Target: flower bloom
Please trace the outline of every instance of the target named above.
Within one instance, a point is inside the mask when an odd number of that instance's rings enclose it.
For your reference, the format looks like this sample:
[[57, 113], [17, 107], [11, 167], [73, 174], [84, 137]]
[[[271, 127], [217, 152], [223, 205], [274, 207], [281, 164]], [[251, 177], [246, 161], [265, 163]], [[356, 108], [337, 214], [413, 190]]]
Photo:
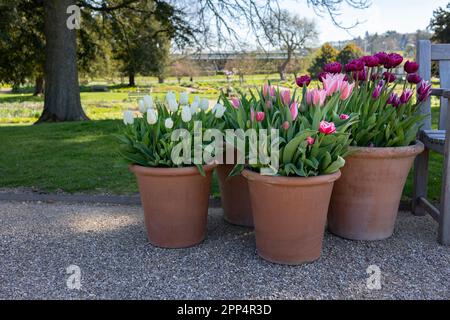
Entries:
[[321, 121], [319, 125], [319, 132], [323, 133], [327, 135], [332, 134], [336, 132], [336, 128], [334, 123], [333, 122]]
[[165, 126], [168, 130], [169, 129], [173, 128], [174, 123], [172, 119], [170, 118], [166, 118], [165, 121]]
[[145, 113], [147, 109], [145, 105], [145, 103], [143, 99], [140, 99], [138, 103], [139, 105], [139, 110], [141, 113]]
[[306, 100], [308, 104], [318, 106], [323, 106], [325, 102], [327, 96], [327, 92], [326, 90], [314, 89], [306, 92]]
[[275, 96], [276, 92], [276, 91], [275, 87], [271, 86], [268, 84], [264, 84], [263, 89], [263, 96], [266, 97], [270, 96], [271, 97]]
[[269, 109], [271, 109], [273, 105], [272, 101], [271, 100], [267, 100], [266, 103], [266, 107]]
[[378, 58], [375, 56], [364, 56], [362, 59], [365, 63], [366, 66], [370, 68], [376, 67], [378, 66], [380, 62]]
[[131, 111], [128, 110], [123, 112], [123, 121], [125, 125], [132, 125], [134, 122], [134, 113]]
[[385, 52], [379, 52], [374, 55], [377, 59], [378, 57], [379, 62], [379, 66], [384, 65], [388, 60], [388, 54]]
[[145, 95], [143, 98], [143, 99], [146, 109], [153, 109], [154, 107], [153, 99], [152, 96], [148, 95]]
[[385, 83], [382, 79], [377, 86], [375, 88], [372, 95], [372, 98], [376, 100], [377, 99], [379, 98], [383, 89]]
[[300, 87], [308, 87], [311, 82], [312, 79], [311, 78], [309, 75], [302, 75], [304, 76], [297, 77], [296, 80], [296, 84]]
[[260, 111], [256, 113], [256, 121], [258, 122], [262, 122], [265, 118], [265, 113], [261, 111]]
[[398, 107], [400, 104], [400, 99], [396, 93], [392, 93], [388, 99], [387, 104], [390, 105], [395, 106], [393, 107]]
[[337, 62], [332, 62], [334, 63], [329, 63], [324, 66], [323, 71], [327, 73], [336, 74], [338, 74], [342, 72], [342, 64]]
[[291, 95], [290, 90], [284, 90], [280, 92], [281, 99], [284, 105], [289, 105], [291, 101]]
[[292, 120], [293, 121], [295, 121], [298, 115], [298, 104], [295, 102], [293, 102], [290, 106], [290, 112]]
[[383, 78], [387, 83], [391, 83], [395, 81], [396, 79], [396, 78], [395, 74], [388, 72], [384, 72], [383, 74]]
[[365, 64], [363, 60], [359, 59], [353, 59], [355, 60], [351, 60], [345, 67], [346, 71], [349, 72], [356, 72], [363, 71], [365, 66]]
[[428, 99], [430, 96], [432, 92], [432, 85], [430, 82], [426, 81], [422, 81], [418, 87], [417, 89], [418, 99], [419, 102], [422, 102]]
[[288, 130], [290, 126], [289, 122], [287, 121], [285, 121], [282, 125], [281, 127], [285, 130]]
[[151, 125], [155, 124], [157, 121], [158, 117], [156, 111], [153, 109], [148, 109], [147, 112], [147, 122]]
[[332, 74], [328, 73], [323, 80], [323, 86], [326, 91], [328, 96], [334, 95], [333, 94], [340, 89], [343, 83], [345, 75], [343, 74]]
[[413, 74], [408, 74], [407, 79], [408, 82], [412, 84], [418, 84], [422, 82], [422, 78], [417, 74], [415, 73], [411, 73]]
[[404, 67], [405, 72], [409, 74], [411, 74], [416, 73], [419, 69], [419, 64], [415, 62], [412, 62], [408, 60], [405, 64]]
[[340, 99], [343, 101], [347, 100], [351, 95], [353, 91], [355, 85], [354, 83], [350, 84], [349, 82], [345, 81], [343, 81], [339, 89], [341, 94]]
[[226, 109], [222, 104], [218, 103], [213, 107], [212, 111], [216, 118], [221, 118], [223, 116]]
[[378, 73], [374, 73], [376, 74], [372, 74], [370, 80], [374, 82], [378, 80], [379, 80], [380, 77]]
[[179, 96], [180, 104], [180, 105], [185, 106], [183, 105], [188, 105], [189, 103], [189, 97], [187, 92], [184, 92], [180, 93], [180, 98]]
[[255, 118], [255, 113], [253, 108], [251, 108], [250, 111], [250, 118], [251, 122], [254, 122]]
[[168, 107], [169, 111], [174, 112], [176, 112], [178, 109], [178, 104], [176, 100], [174, 99], [170, 99], [166, 102], [168, 103]]
[[353, 79], [356, 81], [365, 81], [367, 78], [366, 72], [364, 69], [361, 71], [357, 71], [353, 72]]
[[323, 82], [324, 78], [326, 77], [328, 73], [326, 72], [322, 72], [318, 74], [318, 80], [321, 82]]
[[408, 89], [404, 91], [400, 97], [400, 103], [403, 104], [407, 104], [409, 102], [413, 95], [413, 91], [409, 89]]
[[315, 139], [311, 137], [307, 137], [306, 140], [309, 146], [313, 145], [315, 143]]
[[187, 105], [186, 105], [182, 107], [181, 117], [183, 122], [190, 122], [192, 119], [192, 115], [190, 107]]
[[236, 98], [232, 98], [231, 100], [231, 104], [235, 109], [239, 109], [240, 104], [240, 100]]
[[206, 98], [202, 98], [200, 102], [200, 108], [205, 111], [209, 108], [209, 100]]
[[351, 117], [350, 116], [346, 114], [342, 114], [339, 116], [341, 120], [347, 120]]
[[400, 55], [396, 53], [390, 53], [387, 58], [387, 59], [384, 64], [384, 65], [386, 69], [390, 69], [398, 67], [403, 61], [403, 57]]

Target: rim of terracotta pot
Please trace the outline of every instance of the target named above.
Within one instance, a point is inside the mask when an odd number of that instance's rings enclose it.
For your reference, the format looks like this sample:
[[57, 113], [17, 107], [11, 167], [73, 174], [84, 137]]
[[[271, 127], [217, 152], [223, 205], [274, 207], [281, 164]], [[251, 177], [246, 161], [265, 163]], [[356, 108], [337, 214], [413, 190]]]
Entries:
[[296, 186], [308, 185], [309, 186], [314, 185], [318, 185], [331, 183], [339, 179], [341, 175], [340, 170], [332, 174], [310, 177], [295, 177], [273, 176], [262, 175], [259, 173], [255, 172], [248, 169], [243, 169], [242, 175], [249, 180], [251, 180], [273, 185]]
[[349, 150], [354, 150], [357, 151], [353, 153], [348, 157], [359, 158], [400, 158], [409, 157], [413, 155], [417, 155], [424, 151], [424, 145], [421, 141], [416, 141], [414, 145], [402, 147], [349, 147]]
[[[186, 167], [178, 168], [152, 167], [146, 167], [134, 164], [129, 166], [130, 171], [141, 175], [160, 176], [182, 176], [199, 175], [200, 173], [197, 167], [195, 166]], [[204, 172], [209, 172], [213, 170], [218, 164], [211, 164], [207, 165], [203, 165]]]

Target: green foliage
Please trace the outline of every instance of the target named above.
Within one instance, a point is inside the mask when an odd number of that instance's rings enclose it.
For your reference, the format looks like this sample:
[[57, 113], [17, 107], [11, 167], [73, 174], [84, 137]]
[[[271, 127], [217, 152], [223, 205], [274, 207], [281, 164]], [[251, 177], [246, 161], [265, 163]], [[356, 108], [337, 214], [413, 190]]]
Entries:
[[310, 67], [308, 70], [309, 73], [316, 76], [321, 72], [324, 65], [328, 63], [335, 62], [337, 58], [338, 54], [338, 52], [333, 46], [328, 43], [325, 43], [318, 51], [316, 54], [315, 58], [314, 58]]
[[349, 43], [340, 51], [337, 57], [337, 61], [341, 63], [343, 65], [347, 64], [349, 61], [357, 58], [363, 55], [363, 50], [354, 43]]
[[434, 11], [433, 16], [430, 23], [430, 29], [435, 32], [431, 40], [441, 43], [450, 43], [450, 3], [449, 3], [446, 10], [442, 7]]

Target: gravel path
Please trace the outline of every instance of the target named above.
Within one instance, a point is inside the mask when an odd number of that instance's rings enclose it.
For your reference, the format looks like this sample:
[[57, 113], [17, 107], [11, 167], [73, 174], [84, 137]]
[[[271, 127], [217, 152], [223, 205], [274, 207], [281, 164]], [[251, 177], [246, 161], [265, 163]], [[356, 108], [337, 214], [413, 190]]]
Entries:
[[[126, 298], [175, 299], [348, 299], [426, 299], [441, 298], [450, 299], [450, 248], [439, 246], [435, 240], [437, 225], [428, 217], [414, 217], [407, 213], [400, 214], [394, 237], [383, 242], [351, 242], [326, 233], [322, 258], [316, 263], [295, 267], [275, 265], [264, 261], [256, 255], [253, 230], [229, 225], [222, 220], [221, 209], [210, 209], [206, 241], [197, 247], [180, 250], [166, 250], [153, 247], [146, 240], [141, 207], [129, 206], [81, 204], [0, 202], [0, 299], [55, 298], [122, 299]], [[368, 265], [378, 265], [382, 273], [382, 290], [369, 290], [366, 285]], [[66, 282], [69, 276], [65, 270], [70, 265], [79, 266], [81, 271], [81, 290], [68, 289]]]

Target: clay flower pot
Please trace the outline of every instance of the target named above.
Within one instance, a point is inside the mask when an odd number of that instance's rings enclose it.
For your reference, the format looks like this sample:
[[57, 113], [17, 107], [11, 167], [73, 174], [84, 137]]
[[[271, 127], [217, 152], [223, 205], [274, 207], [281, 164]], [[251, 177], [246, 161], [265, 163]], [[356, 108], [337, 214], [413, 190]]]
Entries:
[[203, 241], [205, 235], [212, 173], [215, 165], [208, 165], [204, 166], [206, 177], [201, 176], [197, 167], [175, 168], [152, 168], [133, 165], [129, 169], [136, 174], [143, 208], [148, 239], [155, 246], [167, 248], [181, 248], [193, 246]]
[[258, 253], [262, 258], [275, 263], [294, 265], [315, 261], [320, 257], [329, 203], [334, 182], [340, 177], [340, 172], [329, 175], [305, 178], [299, 177], [286, 177], [264, 176], [249, 170], [244, 170], [243, 175], [248, 179], [252, 209], [255, 227], [256, 244]]
[[224, 212], [224, 219], [228, 222], [232, 224], [247, 227], [253, 227], [253, 220], [250, 201], [250, 197], [248, 187], [248, 182], [242, 175], [231, 177], [229, 175], [235, 165], [222, 164], [217, 166], [216, 170], [219, 181], [219, 185], [221, 196], [221, 201]]
[[328, 218], [328, 227], [331, 232], [344, 238], [355, 240], [382, 240], [390, 237], [393, 233], [403, 189], [409, 172], [416, 156], [424, 150], [424, 145], [417, 141], [415, 145], [404, 147], [382, 148], [353, 148], [357, 151], [346, 159], [346, 163], [342, 171], [342, 177], [335, 185], [331, 200]]

